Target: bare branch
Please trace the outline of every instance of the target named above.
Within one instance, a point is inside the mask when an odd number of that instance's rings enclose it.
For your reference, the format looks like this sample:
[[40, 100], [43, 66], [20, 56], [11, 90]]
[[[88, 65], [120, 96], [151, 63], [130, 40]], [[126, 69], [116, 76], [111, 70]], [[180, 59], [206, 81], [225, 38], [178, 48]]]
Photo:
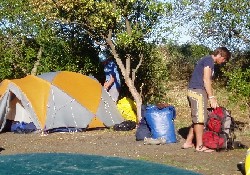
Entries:
[[[129, 78], [130, 76], [131, 62], [131, 55], [130, 54], [126, 54], [126, 78]], [[134, 82], [133, 79], [132, 81]]]
[[126, 29], [129, 36], [133, 35], [132, 34], [132, 30], [130, 24], [130, 23], [127, 17], [126, 18], [125, 22], [126, 24]]
[[139, 55], [140, 59], [139, 62], [136, 67], [136, 68], [132, 70], [132, 81], [134, 82], [136, 77], [137, 76], [135, 76], [137, 71], [141, 65], [143, 60], [143, 54], [141, 54]]
[[42, 55], [43, 48], [40, 46], [37, 56], [37, 61], [35, 63], [33, 68], [31, 72], [31, 75], [36, 75], [37, 73], [37, 69], [40, 64], [40, 62]]
[[142, 91], [144, 84], [143, 82], [140, 87], [140, 95], [142, 98]]

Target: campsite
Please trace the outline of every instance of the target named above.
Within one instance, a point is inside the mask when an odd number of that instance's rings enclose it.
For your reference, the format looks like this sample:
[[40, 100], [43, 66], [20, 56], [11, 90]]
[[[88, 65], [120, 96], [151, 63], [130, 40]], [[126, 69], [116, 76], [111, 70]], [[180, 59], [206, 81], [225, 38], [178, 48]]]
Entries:
[[[72, 153], [92, 155], [98, 155], [127, 158], [126, 159], [140, 160], [159, 163], [193, 171], [206, 175], [222, 174], [241, 175], [241, 172], [238, 170], [237, 165], [240, 161], [244, 161], [247, 149], [239, 149], [210, 153], [198, 153], [191, 149], [183, 150], [181, 147], [184, 141], [179, 132], [188, 126], [189, 116], [188, 109], [185, 98], [185, 89], [174, 89], [168, 93], [179, 98], [174, 98], [169, 102], [175, 105], [177, 113], [175, 121], [176, 127], [177, 143], [161, 145], [144, 145], [142, 141], [135, 141], [135, 135], [136, 129], [129, 131], [115, 131], [111, 128], [101, 129], [92, 129], [88, 131], [80, 132], [55, 132], [44, 136], [39, 133], [20, 134], [11, 132], [2, 133], [0, 134], [1, 146], [1, 155], [8, 155], [28, 153]], [[250, 145], [250, 142], [247, 136], [242, 131], [236, 130], [237, 139], [243, 144]], [[238, 119], [237, 115], [240, 114], [236, 111], [232, 111], [232, 115]]]
[[[250, 142], [250, 26], [249, 0], [230, 1], [208, 0], [201, 1], [185, 0], [178, 1], [148, 0], [81, 0], [77, 1], [67, 0], [1, 0], [0, 6], [0, 174], [44, 174], [59, 175], [64, 173], [64, 166], [68, 171], [64, 174], [73, 174], [70, 170], [76, 170], [79, 174], [100, 174], [91, 170], [109, 174], [169, 174], [171, 169], [179, 169], [192, 174], [217, 175], [241, 175]], [[135, 173], [130, 173], [128, 164], [137, 168]], [[213, 114], [214, 123], [209, 117]], [[163, 167], [164, 171], [153, 166]], [[137, 131], [144, 127], [143, 133]], [[192, 132], [187, 135], [190, 126]], [[138, 133], [142, 134], [138, 141]], [[81, 167], [85, 163], [86, 167]], [[23, 173], [22, 168], [26, 169]]]

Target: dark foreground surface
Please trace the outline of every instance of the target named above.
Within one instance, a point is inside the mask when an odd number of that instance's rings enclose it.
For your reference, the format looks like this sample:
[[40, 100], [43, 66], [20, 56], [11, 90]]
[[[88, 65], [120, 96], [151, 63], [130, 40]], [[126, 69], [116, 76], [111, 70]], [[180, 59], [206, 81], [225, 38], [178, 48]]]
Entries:
[[0, 172], [3, 175], [11, 174], [15, 175], [26, 174], [35, 175], [40, 174], [59, 175], [63, 174], [76, 175], [90, 174], [109, 175], [128, 175], [135, 174], [142, 175], [146, 174], [153, 175], [151, 174], [172, 175], [198, 175], [200, 174], [189, 171], [161, 164], [146, 162], [148, 161], [135, 160], [113, 157], [106, 156], [88, 155], [80, 154], [58, 153], [35, 153], [31, 154], [5, 155], [1, 155]]
[[[158, 163], [179, 168], [183, 170], [187, 170], [206, 175], [239, 175], [243, 174], [237, 169], [237, 162], [244, 161], [247, 149], [234, 149], [234, 150], [209, 153], [205, 153], [195, 152], [194, 149], [181, 149], [184, 140], [180, 138], [178, 143], [159, 145], [144, 145], [142, 141], [135, 141], [135, 131], [123, 132], [116, 132], [106, 129], [104, 130], [100, 130], [72, 133], [52, 133], [46, 136], [42, 136], [41, 134], [25, 134], [3, 133], [0, 134], [1, 148], [1, 156], [18, 154], [30, 154], [25, 156], [23, 155], [24, 165], [26, 161], [32, 162], [36, 157], [33, 153], [75, 153], [87, 156], [88, 155], [98, 155], [98, 156], [94, 156], [93, 161], [100, 159], [99, 154], [101, 156], [107, 156], [117, 162], [117, 157], [125, 159], [134, 159], [128, 164], [132, 163], [138, 167], [146, 174], [151, 174], [154, 169], [149, 166], [143, 167], [140, 163], [140, 165], [132, 161], [136, 160], [145, 161], [149, 163], [153, 162], [158, 164]], [[248, 146], [249, 142], [247, 138], [241, 137], [240, 141]], [[0, 164], [4, 165], [4, 160], [8, 161], [8, 157], [2, 157]], [[140, 174], [138, 170], [138, 173], [134, 172], [131, 174]], [[161, 165], [156, 170], [161, 170]], [[46, 158], [40, 158], [43, 162]], [[66, 154], [67, 158], [71, 155]], [[11, 164], [11, 160], [10, 162], [7, 164]], [[17, 162], [21, 160], [16, 160]]]

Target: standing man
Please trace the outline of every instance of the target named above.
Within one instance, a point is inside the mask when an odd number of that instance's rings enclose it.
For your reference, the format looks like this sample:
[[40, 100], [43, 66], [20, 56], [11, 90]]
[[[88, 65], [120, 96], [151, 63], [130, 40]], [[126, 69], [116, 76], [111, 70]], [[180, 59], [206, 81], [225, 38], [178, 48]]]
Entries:
[[[213, 93], [212, 88], [212, 77], [214, 73], [214, 64], [221, 64], [229, 60], [231, 56], [229, 50], [225, 47], [218, 47], [211, 55], [203, 57], [201, 60], [199, 60], [193, 71], [191, 78], [189, 82], [188, 91], [187, 95], [189, 103], [191, 109], [192, 123], [186, 140], [182, 147], [183, 149], [195, 147], [196, 151], [203, 152], [213, 152], [214, 150], [208, 148], [203, 145], [202, 139], [204, 127], [204, 123], [206, 122], [207, 118], [207, 104], [209, 100], [210, 107], [215, 108], [219, 106], [216, 98]], [[194, 137], [197, 140], [195, 146], [192, 141], [193, 141]]]
[[115, 62], [109, 58], [107, 56], [104, 52], [101, 52], [99, 55], [99, 59], [102, 63], [104, 66], [105, 80], [104, 87], [110, 95], [115, 102], [117, 102], [119, 95], [119, 93], [121, 86], [120, 78], [119, 73], [117, 69], [117, 66]]

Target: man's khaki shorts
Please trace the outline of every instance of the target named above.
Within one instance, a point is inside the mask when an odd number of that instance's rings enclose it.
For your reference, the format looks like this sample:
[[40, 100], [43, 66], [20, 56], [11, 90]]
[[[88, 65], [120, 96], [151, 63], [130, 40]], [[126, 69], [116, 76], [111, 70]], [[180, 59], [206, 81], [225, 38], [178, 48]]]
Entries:
[[208, 99], [207, 98], [207, 94], [205, 90], [199, 89], [188, 89], [187, 97], [188, 99], [191, 110], [192, 122], [195, 123], [205, 123], [207, 119], [208, 114], [207, 113], [207, 103]]

